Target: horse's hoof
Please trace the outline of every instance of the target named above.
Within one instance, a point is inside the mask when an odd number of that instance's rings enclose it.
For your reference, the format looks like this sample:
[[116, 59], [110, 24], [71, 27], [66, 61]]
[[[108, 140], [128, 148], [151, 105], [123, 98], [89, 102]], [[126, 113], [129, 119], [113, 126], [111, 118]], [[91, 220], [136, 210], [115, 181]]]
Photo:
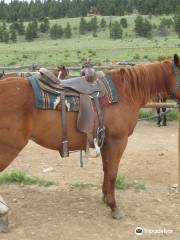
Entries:
[[119, 209], [114, 210], [116, 211], [112, 211], [112, 218], [117, 219], [117, 220], [122, 219], [125, 215], [124, 211]]

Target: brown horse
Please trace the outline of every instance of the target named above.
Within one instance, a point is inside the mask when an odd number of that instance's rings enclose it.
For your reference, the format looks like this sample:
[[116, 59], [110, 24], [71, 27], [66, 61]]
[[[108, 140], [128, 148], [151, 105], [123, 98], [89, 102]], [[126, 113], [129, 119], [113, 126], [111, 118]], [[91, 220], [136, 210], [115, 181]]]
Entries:
[[[160, 63], [156, 63], [140, 65], [111, 70], [107, 73], [114, 83], [116, 87], [119, 99], [118, 103], [109, 105], [104, 109], [105, 115], [105, 119], [106, 135], [104, 143], [101, 150], [104, 175], [103, 187], [102, 188], [104, 202], [111, 208], [113, 218], [120, 219], [123, 215], [123, 211], [117, 207], [115, 197], [115, 183], [117, 175], [119, 163], [128, 141], [128, 137], [132, 134], [137, 122], [139, 110], [149, 99], [153, 99], [158, 93], [165, 92], [169, 95], [173, 92], [177, 100], [180, 100], [180, 91], [176, 89], [176, 81], [180, 74], [180, 59], [176, 54], [174, 58], [174, 63], [167, 61]], [[30, 139], [43, 146], [50, 149], [59, 150], [62, 134], [60, 112], [51, 110], [37, 110], [34, 106], [34, 98], [32, 88], [29, 82], [25, 79], [16, 77], [10, 78], [0, 82], [0, 164], [0, 171], [3, 171], [26, 145]], [[69, 146], [70, 150], [76, 150], [85, 149], [86, 145], [84, 135], [78, 131], [76, 126], [77, 116], [77, 112], [68, 112], [68, 132]]]
[[[69, 70], [64, 66], [58, 66], [57, 68], [53, 70], [54, 75], [59, 79], [62, 80], [67, 79], [69, 75]], [[6, 74], [3, 70], [3, 73], [0, 73], [0, 80], [1, 80], [8, 77], [15, 77], [17, 76], [22, 77], [26, 76], [27, 73], [28, 75], [28, 72], [22, 72], [12, 73], [8, 73]], [[29, 73], [30, 75], [31, 73], [31, 72]], [[32, 73], [33, 75], [33, 72]]]

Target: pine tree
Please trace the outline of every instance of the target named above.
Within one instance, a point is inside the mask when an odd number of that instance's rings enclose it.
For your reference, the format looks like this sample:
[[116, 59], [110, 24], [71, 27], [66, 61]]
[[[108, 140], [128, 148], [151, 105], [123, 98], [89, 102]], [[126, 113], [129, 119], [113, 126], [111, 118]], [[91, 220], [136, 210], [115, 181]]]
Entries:
[[36, 19], [34, 19], [31, 24], [32, 26], [31, 25], [33, 36], [33, 38], [37, 38], [38, 24], [38, 23]]
[[127, 28], [128, 26], [127, 19], [125, 18], [121, 18], [120, 23], [120, 24], [123, 28]]
[[106, 21], [103, 17], [100, 22], [100, 26], [102, 29], [106, 28]]
[[70, 39], [72, 36], [71, 27], [69, 23], [70, 22], [68, 22], [65, 29], [64, 30], [64, 34], [65, 38], [66, 38]]
[[143, 23], [143, 17], [140, 15], [138, 15], [135, 20], [135, 32], [139, 35], [141, 35]]
[[97, 17], [93, 17], [91, 20], [91, 30], [95, 33], [96, 33], [98, 28]]
[[122, 36], [123, 32], [121, 28], [120, 23], [119, 24], [116, 20], [115, 22], [111, 24], [110, 31], [110, 38], [114, 39], [118, 39], [122, 38]]
[[174, 18], [175, 30], [178, 35], [179, 39], [180, 37], [180, 4], [177, 8]]
[[8, 43], [9, 41], [9, 32], [6, 30], [4, 30], [3, 35], [3, 42]]
[[49, 26], [49, 19], [48, 18], [44, 18], [41, 24], [40, 25], [40, 31], [44, 33], [47, 32], [48, 32], [50, 27]]
[[28, 41], [32, 41], [34, 37], [34, 34], [33, 27], [32, 23], [29, 23], [26, 29], [25, 34], [25, 39]]
[[146, 19], [145, 18], [143, 25], [143, 37], [150, 37], [152, 32], [152, 27], [151, 22]]
[[19, 35], [24, 35], [25, 33], [25, 29], [24, 25], [23, 20], [19, 20], [18, 29], [17, 30]]
[[80, 21], [79, 30], [80, 34], [85, 34], [87, 30], [87, 24], [86, 20], [82, 17]]
[[64, 32], [63, 31], [63, 27], [62, 29], [61, 25], [55, 24], [51, 27], [50, 32], [50, 36], [53, 40], [54, 39], [62, 38]]
[[135, 20], [135, 31], [139, 36], [143, 37], [147, 37], [151, 36], [152, 30], [152, 26], [151, 22], [146, 19], [145, 17], [145, 19], [141, 16], [139, 14]]
[[15, 43], [17, 40], [16, 30], [13, 28], [11, 28], [10, 33], [10, 40]]

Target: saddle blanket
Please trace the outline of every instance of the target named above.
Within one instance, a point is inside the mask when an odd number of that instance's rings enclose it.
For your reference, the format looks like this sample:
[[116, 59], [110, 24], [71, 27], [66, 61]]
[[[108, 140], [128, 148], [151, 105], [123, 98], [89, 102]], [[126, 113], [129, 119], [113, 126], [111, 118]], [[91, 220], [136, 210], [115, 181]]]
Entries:
[[[44, 91], [40, 87], [38, 80], [35, 76], [28, 76], [27, 78], [30, 82], [32, 86], [34, 94], [35, 100], [35, 107], [42, 110], [43, 109], [60, 110], [61, 108], [61, 101], [60, 96], [58, 93], [56, 94]], [[118, 100], [116, 90], [114, 84], [110, 78], [106, 75], [103, 80], [102, 80], [105, 85], [106, 89], [106, 92], [104, 96], [100, 98], [100, 103], [102, 106], [106, 106], [112, 103], [116, 103]], [[66, 96], [65, 98], [65, 102], [67, 110], [67, 111], [72, 112], [70, 111], [74, 112], [79, 111], [79, 97], [75, 96]]]

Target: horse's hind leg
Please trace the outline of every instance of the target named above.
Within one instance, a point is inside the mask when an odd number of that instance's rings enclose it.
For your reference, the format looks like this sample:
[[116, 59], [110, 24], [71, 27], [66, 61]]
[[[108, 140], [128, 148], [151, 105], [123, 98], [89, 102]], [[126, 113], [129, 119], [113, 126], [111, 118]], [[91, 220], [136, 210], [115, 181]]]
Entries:
[[163, 126], [167, 126], [167, 121], [166, 112], [166, 108], [162, 108], [163, 116]]
[[118, 208], [116, 204], [115, 195], [115, 185], [119, 164], [120, 160], [126, 146], [128, 137], [124, 137], [124, 138], [120, 140], [107, 138], [102, 148], [102, 158], [103, 164], [104, 178], [102, 190], [103, 192], [103, 199], [110, 208], [111, 208], [112, 212], [112, 217], [118, 219], [122, 218], [124, 215], [123, 211], [119, 209]]
[[161, 120], [162, 121], [160, 112], [161, 112], [160, 108], [156, 108], [157, 114], [157, 124], [160, 128], [161, 124]]

